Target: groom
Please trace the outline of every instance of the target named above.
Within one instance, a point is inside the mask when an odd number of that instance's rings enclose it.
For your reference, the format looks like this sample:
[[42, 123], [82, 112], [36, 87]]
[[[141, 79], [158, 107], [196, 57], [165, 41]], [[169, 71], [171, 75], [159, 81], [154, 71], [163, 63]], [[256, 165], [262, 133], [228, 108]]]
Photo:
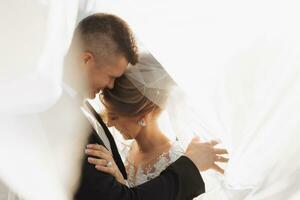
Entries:
[[[55, 126], [67, 132], [70, 126], [76, 126], [80, 123], [84, 123], [88, 127], [76, 130], [79, 136], [73, 140], [88, 138], [87, 143], [97, 143], [106, 146], [112, 153], [114, 159], [124, 177], [126, 178], [126, 174], [124, 166], [117, 149], [114, 139], [100, 117], [88, 103], [82, 103], [84, 98], [94, 98], [99, 91], [104, 88], [113, 88], [115, 79], [123, 74], [127, 67], [128, 63], [134, 64], [138, 61], [137, 48], [132, 34], [126, 23], [121, 19], [113, 15], [99, 13], [90, 16], [82, 20], [77, 27], [75, 31], [71, 46], [65, 60], [64, 79], [64, 91], [62, 97], [58, 102], [50, 111], [46, 113], [43, 119], [45, 126], [55, 132], [54, 125], [47, 120], [49, 113], [56, 118], [55, 122]], [[77, 200], [135, 200], [139, 199], [148, 200], [178, 200], [191, 199], [205, 192], [205, 186], [199, 171], [205, 169], [207, 162], [204, 157], [208, 147], [202, 143], [194, 140], [190, 145], [184, 156], [181, 157], [164, 171], [162, 172], [160, 176], [144, 184], [134, 188], [130, 188], [117, 182], [113, 176], [96, 170], [94, 166], [88, 163], [86, 155], [83, 157], [79, 184], [73, 187], [75, 191], [73, 198]], [[75, 109], [69, 117], [67, 114], [71, 108]], [[78, 149], [83, 150], [78, 141]], [[79, 151], [71, 153], [75, 156]]]

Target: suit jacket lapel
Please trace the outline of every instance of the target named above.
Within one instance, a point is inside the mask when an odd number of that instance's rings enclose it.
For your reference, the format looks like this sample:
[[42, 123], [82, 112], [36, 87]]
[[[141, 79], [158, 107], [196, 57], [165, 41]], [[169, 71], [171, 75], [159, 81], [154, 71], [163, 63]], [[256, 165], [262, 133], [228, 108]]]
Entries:
[[113, 137], [109, 130], [101, 118], [98, 114], [90, 104], [90, 103], [86, 101], [85, 103], [88, 108], [92, 113], [96, 119], [101, 125], [110, 143], [113, 156], [115, 161], [119, 168], [119, 169], [123, 175], [124, 178], [127, 179], [127, 175], [124, 164], [118, 151], [117, 146]]

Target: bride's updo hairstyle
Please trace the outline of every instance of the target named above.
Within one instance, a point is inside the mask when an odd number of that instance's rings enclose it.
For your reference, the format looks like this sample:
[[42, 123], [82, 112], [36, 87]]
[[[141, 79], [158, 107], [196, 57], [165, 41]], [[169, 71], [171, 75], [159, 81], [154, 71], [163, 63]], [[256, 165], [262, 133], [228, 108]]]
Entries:
[[123, 76], [115, 80], [115, 84], [113, 89], [106, 89], [103, 91], [101, 100], [104, 105], [110, 110], [120, 115], [126, 116], [130, 116], [134, 117], [143, 115], [148, 113], [158, 108], [158, 106], [156, 105], [146, 97], [129, 81], [127, 77]]
[[161, 75], [165, 72], [162, 67], [159, 63], [151, 54], [147, 53], [139, 54], [139, 59], [138, 63], [134, 65], [130, 65], [125, 73], [120, 77], [115, 80], [114, 89], [109, 89], [107, 88], [103, 90], [100, 96], [101, 101], [107, 109], [119, 115], [131, 117], [136, 117], [144, 115], [149, 113], [153, 111], [160, 112], [166, 103], [168, 98], [169, 90], [165, 86], [169, 84], [161, 85], [164, 84], [160, 81], [164, 81]]

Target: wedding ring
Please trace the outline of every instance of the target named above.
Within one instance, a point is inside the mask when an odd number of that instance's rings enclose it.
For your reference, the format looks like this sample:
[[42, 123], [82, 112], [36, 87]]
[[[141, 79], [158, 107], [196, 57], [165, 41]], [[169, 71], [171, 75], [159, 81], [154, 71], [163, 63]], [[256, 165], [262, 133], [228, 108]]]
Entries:
[[112, 167], [112, 161], [108, 161], [106, 165], [106, 167]]

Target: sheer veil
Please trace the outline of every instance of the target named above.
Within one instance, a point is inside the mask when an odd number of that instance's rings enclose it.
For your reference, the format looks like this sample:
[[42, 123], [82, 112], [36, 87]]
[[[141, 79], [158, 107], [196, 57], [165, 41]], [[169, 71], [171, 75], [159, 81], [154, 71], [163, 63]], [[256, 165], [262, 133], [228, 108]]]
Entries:
[[[129, 65], [128, 70], [125, 75], [135, 86], [141, 93], [165, 111], [159, 121], [162, 128], [168, 130], [167, 132], [171, 138], [178, 140], [184, 147], [189, 143], [192, 137], [196, 135], [198, 131], [209, 133], [209, 131], [193, 111], [191, 106], [185, 93], [178, 85], [166, 70], [154, 57], [151, 53], [145, 51], [140, 53], [139, 58], [139, 62], [135, 65]], [[202, 137], [203, 141], [212, 139], [212, 136], [207, 135]]]

